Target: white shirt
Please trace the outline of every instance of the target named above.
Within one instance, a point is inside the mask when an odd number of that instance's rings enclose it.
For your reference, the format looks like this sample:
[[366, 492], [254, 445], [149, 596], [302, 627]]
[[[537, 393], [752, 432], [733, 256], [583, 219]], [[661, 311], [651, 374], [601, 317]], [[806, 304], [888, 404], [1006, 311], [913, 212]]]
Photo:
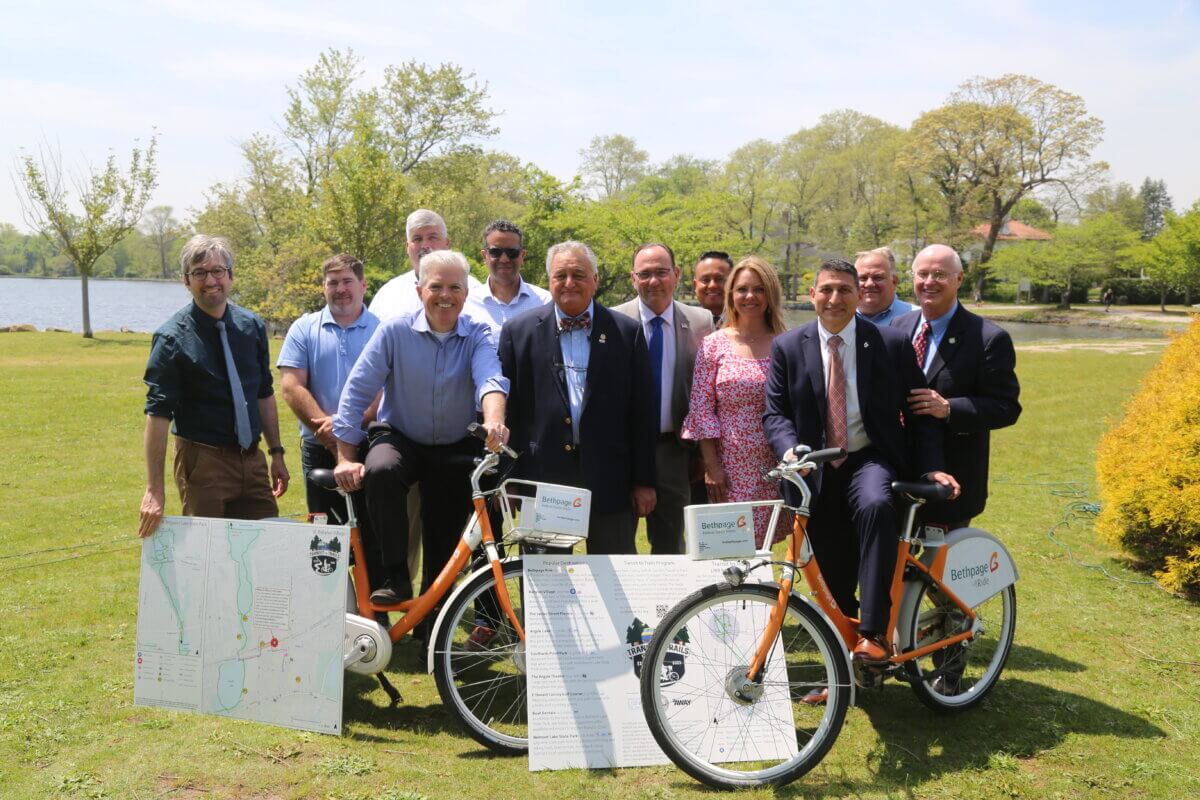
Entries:
[[[381, 321], [412, 313], [424, 308], [416, 290], [417, 283], [415, 271], [411, 270], [391, 279], [383, 285], [375, 295], [367, 309]], [[468, 294], [479, 285], [479, 281], [468, 273]]]
[[[857, 389], [856, 321], [853, 317], [848, 324], [838, 334], [842, 340], [840, 352], [846, 386], [847, 449], [851, 454], [869, 445], [870, 441], [866, 433], [860, 407]], [[828, 399], [829, 372], [830, 362], [828, 342], [833, 334], [826, 330], [819, 319], [818, 328], [823, 369], [826, 381], [826, 395]]]
[[516, 294], [508, 304], [493, 295], [489, 279], [470, 289], [468, 299], [463, 311], [474, 319], [488, 323], [497, 337], [502, 326], [508, 321], [518, 315], [551, 302], [551, 295], [547, 290], [521, 280]]
[[[674, 301], [660, 315], [665, 322], [661, 327], [663, 346], [660, 394], [660, 432], [665, 433], [674, 431], [674, 426], [671, 413], [673, 380], [676, 358], [675, 331], [673, 321]], [[648, 348], [654, 328], [650, 321], [657, 315], [639, 298], [638, 303], [641, 319]]]

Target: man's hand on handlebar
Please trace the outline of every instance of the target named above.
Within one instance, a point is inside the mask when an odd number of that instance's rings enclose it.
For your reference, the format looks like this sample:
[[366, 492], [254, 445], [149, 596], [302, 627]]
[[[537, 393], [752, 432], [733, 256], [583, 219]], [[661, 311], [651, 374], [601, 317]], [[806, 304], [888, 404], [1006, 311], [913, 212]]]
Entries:
[[353, 492], [360, 489], [365, 471], [364, 463], [353, 461], [345, 460], [339, 462], [334, 469], [334, 478], [340, 491]]
[[936, 471], [925, 474], [925, 478], [942, 485], [951, 487], [953, 491], [950, 499], [954, 499], [958, 497], [961, 491], [960, 485], [952, 475], [941, 471]]
[[487, 433], [485, 444], [491, 452], [499, 452], [503, 446], [508, 443], [510, 434], [509, 430], [503, 422], [489, 422], [485, 421], [482, 426]]

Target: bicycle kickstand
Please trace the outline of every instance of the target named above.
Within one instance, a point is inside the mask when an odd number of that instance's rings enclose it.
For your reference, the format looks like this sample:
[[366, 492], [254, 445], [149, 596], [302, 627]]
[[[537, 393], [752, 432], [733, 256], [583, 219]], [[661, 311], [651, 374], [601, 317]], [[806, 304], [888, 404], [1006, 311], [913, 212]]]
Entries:
[[397, 708], [403, 701], [400, 693], [387, 678], [383, 672], [378, 672], [377, 677], [382, 688], [391, 700], [390, 708]]

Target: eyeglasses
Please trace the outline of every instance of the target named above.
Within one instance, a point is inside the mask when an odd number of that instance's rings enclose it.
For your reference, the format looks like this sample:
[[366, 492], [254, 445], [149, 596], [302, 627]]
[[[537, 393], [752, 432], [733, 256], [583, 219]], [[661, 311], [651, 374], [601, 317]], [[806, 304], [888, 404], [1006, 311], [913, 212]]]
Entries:
[[192, 270], [188, 274], [191, 279], [198, 281], [204, 281], [211, 275], [219, 280], [223, 278], [228, 274], [231, 274], [231, 269], [227, 267], [216, 267], [208, 269], [200, 268]]
[[665, 280], [672, 274], [672, 270], [666, 269], [657, 269], [653, 270], [645, 270], [633, 273], [634, 277], [640, 281], [647, 282], [655, 278], [661, 280]]
[[522, 248], [512, 248], [488, 247], [486, 251], [490, 257], [498, 259], [504, 254], [511, 260], [516, 260], [522, 252]]
[[947, 282], [952, 275], [948, 272], [937, 270], [932, 272], [924, 271], [913, 272], [914, 279], [924, 282], [931, 281], [941, 283]]

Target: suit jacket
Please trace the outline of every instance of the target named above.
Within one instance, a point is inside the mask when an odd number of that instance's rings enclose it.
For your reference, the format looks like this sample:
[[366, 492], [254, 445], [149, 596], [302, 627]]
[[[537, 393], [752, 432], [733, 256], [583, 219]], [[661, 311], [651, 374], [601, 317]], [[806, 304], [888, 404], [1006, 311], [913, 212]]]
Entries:
[[[691, 307], [674, 300], [673, 323], [676, 351], [672, 381], [671, 416], [677, 440], [688, 411], [696, 356], [703, 338], [713, 331], [713, 316], [705, 309]], [[611, 309], [631, 318], [641, 326], [640, 301], [636, 298]], [[689, 447], [694, 446], [694, 442], [679, 439]]]
[[[856, 382], [860, 411], [869, 442], [903, 479], [914, 479], [929, 472], [943, 469], [941, 423], [929, 416], [911, 415], [906, 408], [909, 390], [927, 387], [924, 377], [917, 365], [912, 345], [900, 332], [861, 321], [856, 324]], [[818, 323], [814, 321], [775, 337], [772, 347], [770, 368], [766, 389], [766, 409], [763, 419], [766, 437], [778, 457], [797, 444], [805, 444], [815, 450], [829, 446], [826, 441], [827, 398]], [[819, 492], [821, 470], [814, 470], [808, 478], [815, 492]]]
[[578, 453], [575, 449], [554, 303], [519, 315], [501, 328], [498, 350], [503, 371], [512, 384], [507, 400], [507, 422], [512, 446], [522, 453], [515, 475], [527, 480], [567, 484], [566, 477], [581, 474], [583, 486], [592, 492], [592, 510], [596, 513], [609, 513], [630, 508], [630, 490], [635, 486], [654, 487], [656, 483], [655, 461], [656, 419], [648, 389], [651, 379], [646, 345], [640, 325], [596, 303], [593, 308], [589, 358], [580, 420]]
[[[930, 387], [949, 400], [951, 412], [946, 424], [945, 454], [946, 468], [961, 484], [961, 496], [950, 503], [931, 503], [923, 508], [923, 518], [944, 521], [967, 519], [979, 515], [986, 506], [991, 430], [1015, 424], [1020, 414], [1019, 386], [1015, 371], [1015, 353], [1011, 338], [1002, 328], [972, 313], [960, 304], [950, 321], [926, 371]], [[922, 319], [921, 311], [917, 310], [892, 321], [892, 327], [901, 331], [911, 342]]]

